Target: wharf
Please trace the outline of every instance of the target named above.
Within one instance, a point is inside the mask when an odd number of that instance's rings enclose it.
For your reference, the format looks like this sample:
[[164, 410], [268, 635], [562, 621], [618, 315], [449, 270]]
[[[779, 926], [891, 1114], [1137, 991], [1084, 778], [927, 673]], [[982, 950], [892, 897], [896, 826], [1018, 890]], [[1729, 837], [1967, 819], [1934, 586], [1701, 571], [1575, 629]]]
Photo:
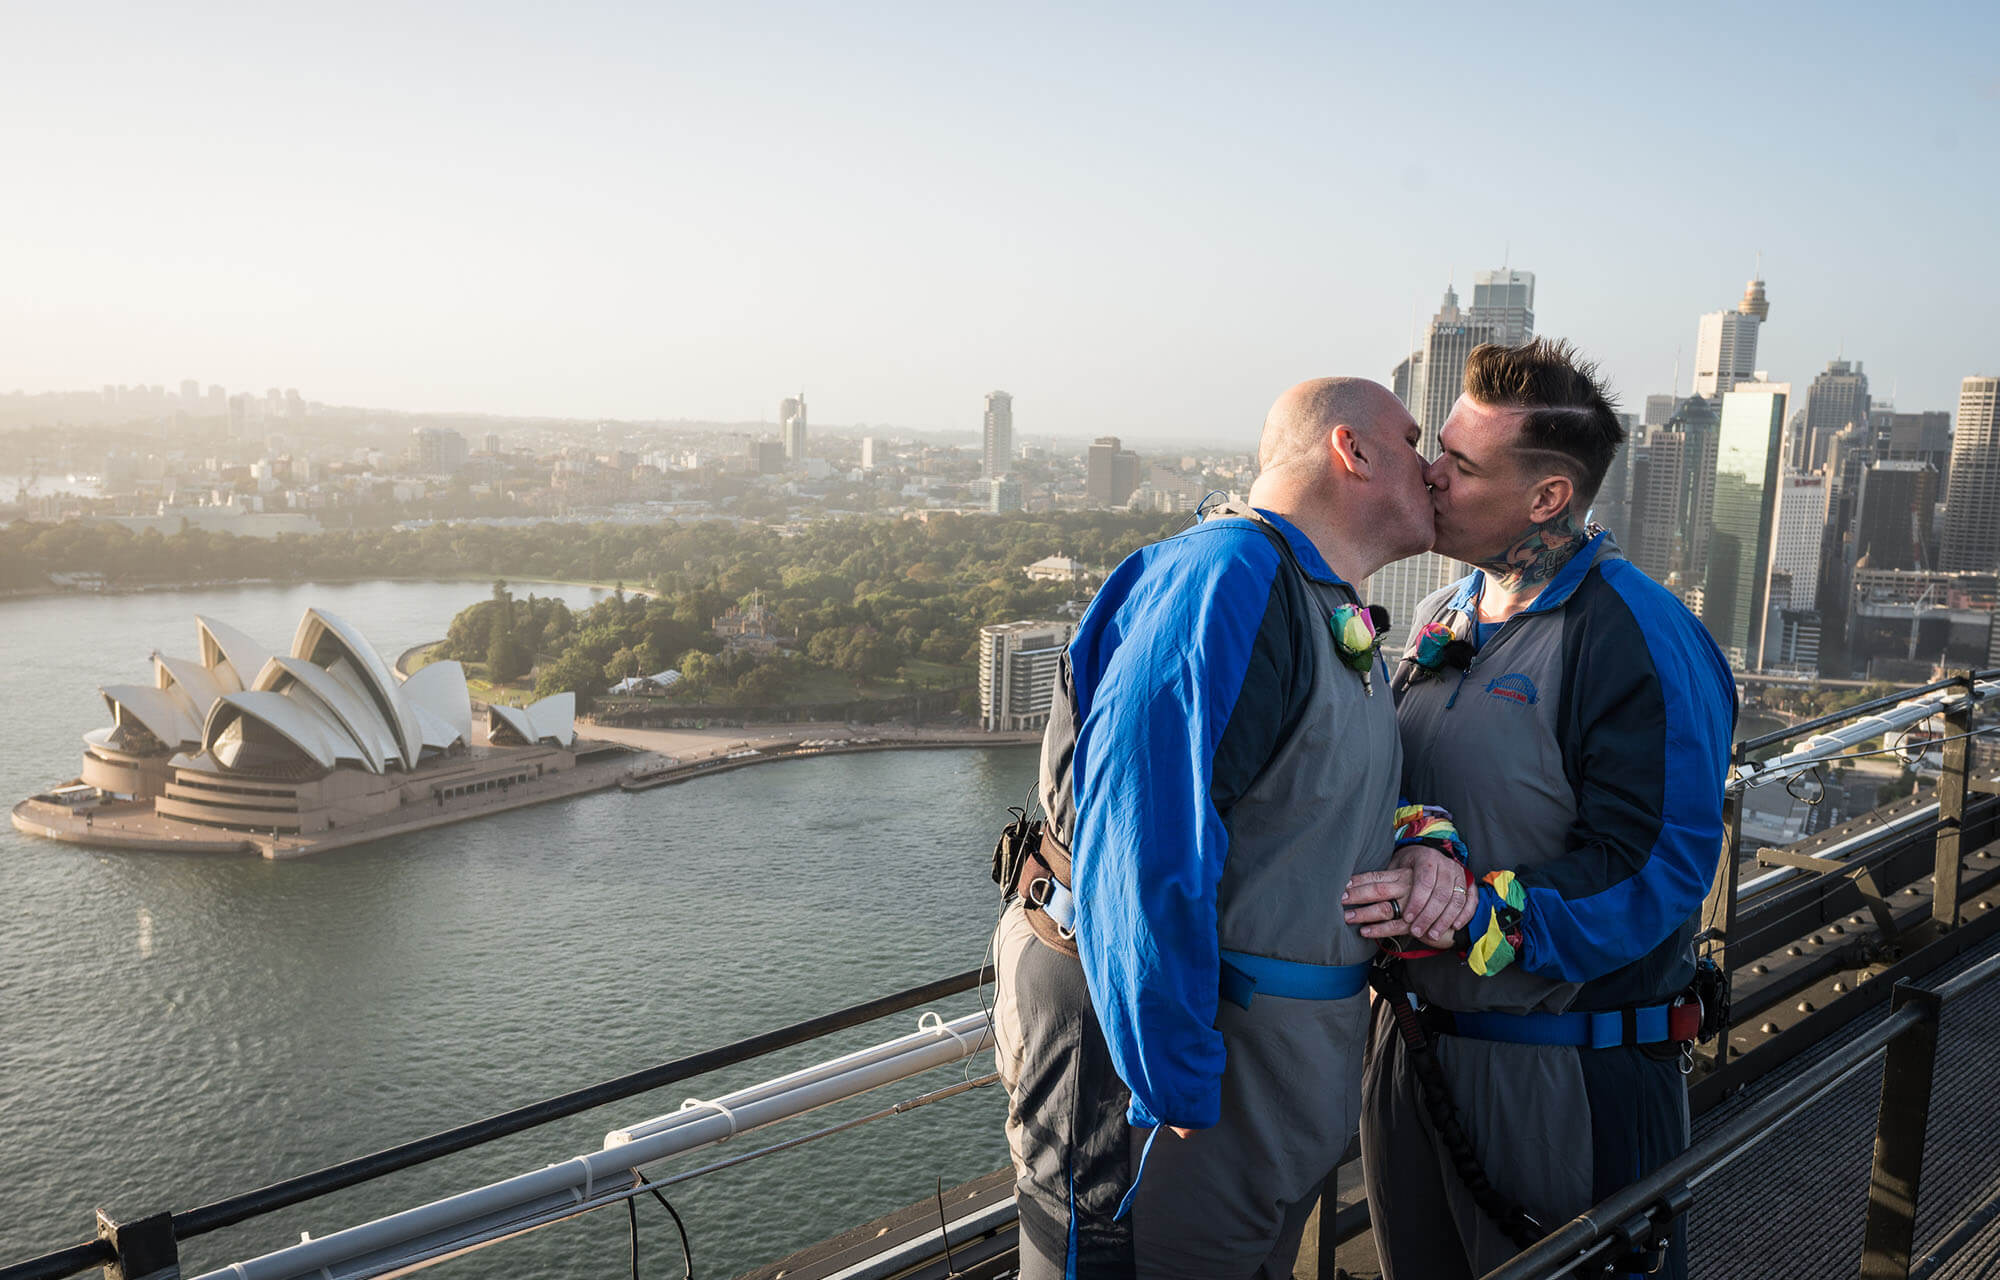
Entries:
[[1041, 733], [991, 733], [963, 730], [883, 729], [871, 726], [867, 731], [787, 726], [786, 732], [734, 738], [705, 746], [699, 755], [666, 753], [675, 744], [671, 731], [599, 729], [599, 733], [634, 747], [646, 746], [655, 757], [664, 757], [657, 766], [635, 770], [618, 785], [627, 792], [637, 792], [766, 763], [864, 752], [1040, 746]]

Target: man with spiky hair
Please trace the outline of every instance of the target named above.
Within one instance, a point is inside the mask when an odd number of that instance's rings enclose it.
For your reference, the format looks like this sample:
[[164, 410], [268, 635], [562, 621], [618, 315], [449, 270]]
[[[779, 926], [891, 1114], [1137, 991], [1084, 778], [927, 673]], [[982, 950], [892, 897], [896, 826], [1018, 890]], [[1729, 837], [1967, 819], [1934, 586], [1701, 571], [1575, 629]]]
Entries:
[[[1352, 879], [1346, 917], [1367, 935], [1436, 949], [1398, 963], [1376, 1010], [1360, 1120], [1365, 1177], [1386, 1280], [1471, 1280], [1685, 1148], [1689, 1125], [1682, 1066], [1694, 1029], [1688, 1006], [1674, 1007], [1696, 971], [1691, 938], [1721, 850], [1723, 789], [1735, 712], [1734, 683], [1722, 653], [1681, 602], [1630, 564], [1586, 513], [1625, 433], [1593, 369], [1566, 343], [1539, 339], [1519, 347], [1477, 347], [1427, 473], [1436, 514], [1436, 551], [1476, 566], [1473, 573], [1422, 603], [1396, 681], [1406, 794], [1449, 809], [1471, 852], [1460, 878], [1398, 866]], [[1623, 1259], [1623, 1268], [1685, 1276], [1684, 1234], [1677, 1225], [1663, 1256]]]

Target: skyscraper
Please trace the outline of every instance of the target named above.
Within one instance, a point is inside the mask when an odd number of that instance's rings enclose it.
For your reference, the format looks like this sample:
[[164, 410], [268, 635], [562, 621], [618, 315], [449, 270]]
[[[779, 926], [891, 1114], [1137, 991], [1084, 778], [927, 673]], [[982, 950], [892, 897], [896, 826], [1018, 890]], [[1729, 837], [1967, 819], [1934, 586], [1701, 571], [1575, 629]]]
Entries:
[[1778, 486], [1781, 437], [1790, 390], [1789, 384], [1752, 382], [1740, 385], [1724, 395], [1717, 444], [1711, 530], [1703, 586], [1703, 621], [1733, 664], [1750, 670], [1760, 666], [1772, 528]]
[[[1434, 458], [1440, 450], [1439, 434], [1461, 391], [1467, 359], [1476, 345], [1499, 340], [1500, 332], [1491, 322], [1476, 322], [1460, 308], [1458, 294], [1448, 284], [1440, 308], [1427, 329], [1411, 382], [1409, 408], [1422, 430], [1420, 448], [1425, 458]], [[1384, 635], [1385, 647], [1399, 648], [1407, 638], [1416, 607], [1427, 596], [1459, 575], [1454, 561], [1428, 551], [1384, 567], [1368, 583], [1368, 600], [1389, 610], [1390, 624]], [[1488, 273], [1481, 274], [1525, 276], [1528, 304], [1532, 302], [1533, 277], [1528, 273]], [[1508, 282], [1496, 287], [1517, 291], [1523, 286]], [[1532, 313], [1522, 309], [1531, 324]]]
[[1829, 510], [1830, 486], [1825, 475], [1788, 473], [1781, 478], [1775, 505], [1769, 565], [1770, 575], [1784, 574], [1791, 579], [1790, 604], [1794, 609], [1815, 609], [1819, 562]]
[[197, 407], [200, 397], [200, 384], [194, 379], [185, 379], [180, 384], [180, 399], [184, 408], [192, 409]]
[[2000, 568], [2000, 377], [1976, 376], [1963, 379], [1950, 461], [1940, 568], [1946, 572], [1994, 572]]
[[1941, 495], [1948, 481], [1952, 440], [1951, 415], [1946, 411], [1898, 412], [1893, 407], [1871, 405], [1867, 425], [1876, 456], [1884, 460], [1917, 460], [1929, 462], [1938, 475]]
[[1417, 371], [1421, 368], [1422, 352], [1417, 350], [1393, 367], [1391, 378], [1391, 389], [1396, 398], [1408, 409], [1412, 402], [1412, 397]]
[[876, 441], [874, 436], [868, 436], [861, 439], [860, 452], [860, 466], [865, 472], [876, 468]]
[[1816, 606], [1821, 554], [1825, 544], [1831, 487], [1825, 475], [1790, 472], [1781, 477], [1775, 506], [1767, 578], [1764, 630], [1758, 646], [1764, 667], [1811, 670], [1818, 665], [1821, 624]]
[[1677, 394], [1653, 394], [1646, 397], [1642, 425], [1649, 428], [1665, 425], [1677, 410], [1682, 400]]
[[983, 450], [984, 476], [996, 479], [1010, 471], [1013, 451], [1012, 394], [1002, 391], [995, 391], [986, 394], [983, 427]]
[[1635, 417], [1627, 412], [1616, 415], [1626, 432], [1625, 440], [1617, 446], [1589, 513], [1589, 518], [1609, 530], [1622, 547], [1626, 542], [1630, 527], [1630, 505], [1632, 490], [1631, 458], [1634, 452], [1642, 446], [1640, 430]]
[[782, 399], [780, 407], [780, 435], [785, 457], [788, 463], [799, 465], [804, 463], [808, 456], [808, 438], [807, 407], [804, 395], [801, 391], [797, 397]]
[[1803, 448], [1796, 463], [1801, 469], [1816, 470], [1825, 462], [1827, 445], [1835, 434], [1849, 425], [1868, 426], [1870, 414], [1870, 399], [1867, 378], [1860, 363], [1837, 359], [1829, 362], [1826, 370], [1815, 376], [1809, 389], [1805, 412]]
[[1493, 341], [1512, 346], [1523, 344], [1534, 334], [1534, 305], [1535, 275], [1531, 272], [1502, 269], [1477, 272], [1474, 277], [1473, 298], [1469, 316], [1472, 323], [1489, 325], [1494, 331]]
[[1853, 548], [1857, 566], [1865, 559], [1867, 568], [1912, 570], [1931, 567], [1930, 541], [1931, 513], [1936, 500], [1937, 476], [1928, 460], [1882, 460], [1869, 463], [1862, 472], [1854, 509]]
[[1634, 457], [1629, 539], [1624, 543], [1629, 559], [1655, 581], [1665, 584], [1674, 576], [1680, 556], [1680, 500], [1686, 436], [1679, 431], [1662, 428], [1649, 432], [1642, 452]]
[[1768, 316], [1769, 306], [1762, 279], [1752, 279], [1735, 310], [1709, 313], [1701, 317], [1697, 342], [1694, 394], [1713, 399], [1732, 389], [1736, 382], [1754, 378], [1758, 337], [1762, 322]]
[[1713, 518], [1719, 427], [1719, 402], [1692, 396], [1682, 403], [1666, 428], [1680, 434], [1683, 441], [1676, 480], [1677, 494], [1673, 518], [1679, 534], [1679, 550], [1673, 566], [1680, 586], [1694, 587], [1704, 583]]

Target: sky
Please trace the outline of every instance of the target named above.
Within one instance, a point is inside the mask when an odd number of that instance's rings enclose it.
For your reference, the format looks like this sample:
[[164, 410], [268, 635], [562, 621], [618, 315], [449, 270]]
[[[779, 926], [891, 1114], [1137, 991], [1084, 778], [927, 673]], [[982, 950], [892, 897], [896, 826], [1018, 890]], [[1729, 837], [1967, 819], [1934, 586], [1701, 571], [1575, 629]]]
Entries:
[[1876, 395], [1908, 409], [1954, 409], [1962, 376], [2000, 372], [1994, 233], [2000, 194], [2000, 5], [1810, 5], [785, 5], [736, 0], [726, 5], [10, 5], [0, 55], [0, 390], [49, 391], [127, 382], [299, 388], [309, 400], [395, 409], [637, 419], [774, 420], [779, 398], [803, 389], [817, 423], [970, 429], [993, 388], [1013, 392], [1017, 434], [1248, 445], [1274, 395], [1297, 379], [1334, 373], [1386, 378], [1449, 283], [1504, 263], [1537, 273], [1537, 331], [1571, 338], [1598, 361], [1628, 409], [1690, 377], [1698, 315], [1735, 304], [1760, 255], [1771, 303], [1758, 364], [1801, 390], [1838, 353], [1864, 362]]

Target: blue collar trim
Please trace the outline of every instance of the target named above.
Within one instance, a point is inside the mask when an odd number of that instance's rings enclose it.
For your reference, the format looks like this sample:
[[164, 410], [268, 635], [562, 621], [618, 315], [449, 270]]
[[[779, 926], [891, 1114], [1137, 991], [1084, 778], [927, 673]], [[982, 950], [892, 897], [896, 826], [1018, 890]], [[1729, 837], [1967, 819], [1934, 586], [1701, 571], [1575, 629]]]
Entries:
[[[1554, 610], [1563, 606], [1595, 564], [1609, 536], [1608, 532], [1600, 532], [1588, 540], [1529, 605], [1521, 610], [1520, 614], [1535, 614]], [[1484, 571], [1475, 569], [1473, 573], [1460, 581], [1448, 607], [1459, 610], [1468, 610], [1478, 598], [1484, 586]]]

